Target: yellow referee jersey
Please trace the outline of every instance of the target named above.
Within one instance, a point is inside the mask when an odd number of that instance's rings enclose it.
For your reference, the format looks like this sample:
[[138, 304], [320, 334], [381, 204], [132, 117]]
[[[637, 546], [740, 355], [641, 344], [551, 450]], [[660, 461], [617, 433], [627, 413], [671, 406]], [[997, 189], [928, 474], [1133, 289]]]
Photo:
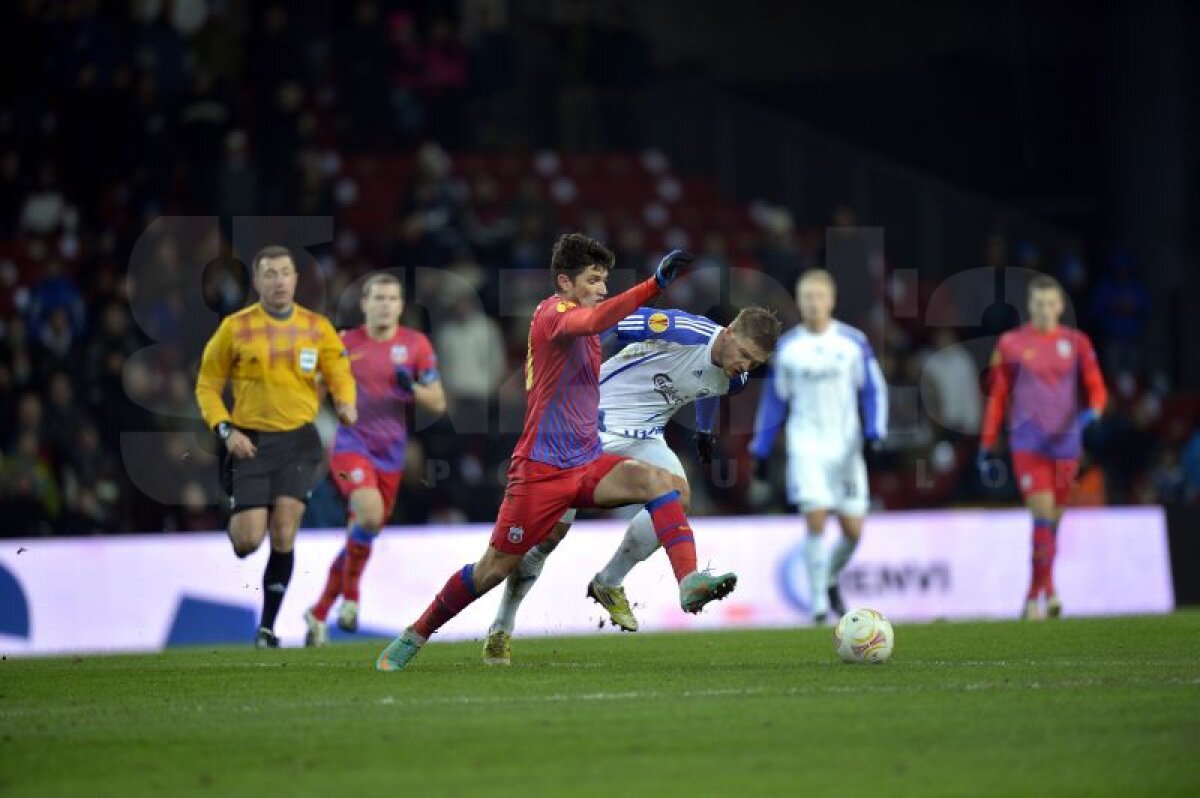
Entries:
[[[204, 349], [195, 392], [204, 419], [210, 428], [228, 420], [240, 428], [264, 431], [293, 430], [313, 421], [318, 411], [317, 374], [321, 375], [335, 400], [353, 405], [356, 399], [356, 389], [346, 351], [331, 323], [323, 316], [295, 304], [288, 319], [277, 320], [257, 304], [226, 317]], [[231, 415], [221, 394], [228, 381], [232, 381], [233, 409]]]

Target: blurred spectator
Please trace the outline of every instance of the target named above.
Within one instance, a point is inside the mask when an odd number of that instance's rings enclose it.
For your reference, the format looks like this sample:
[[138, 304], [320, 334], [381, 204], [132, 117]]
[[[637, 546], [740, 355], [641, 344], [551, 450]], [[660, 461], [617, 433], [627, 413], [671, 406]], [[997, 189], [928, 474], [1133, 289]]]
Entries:
[[470, 86], [476, 105], [472, 118], [476, 141], [482, 147], [495, 146], [511, 115], [507, 101], [507, 93], [514, 85], [516, 78], [516, 45], [507, 26], [507, 12], [500, 0], [467, 0], [464, 8], [462, 33], [468, 48], [470, 71]]
[[44, 411], [43, 430], [45, 442], [54, 454], [57, 463], [62, 464], [75, 446], [79, 428], [88, 423], [87, 415], [81, 411], [75, 399], [73, 386], [70, 378], [66, 372], [56, 371], [49, 379]]
[[452, 22], [445, 18], [436, 18], [431, 26], [425, 57], [427, 70], [423, 86], [424, 94], [428, 97], [430, 112], [430, 132], [439, 141], [453, 148], [460, 147], [464, 142], [461, 109], [467, 87], [469, 71], [467, 51], [460, 40]]
[[1142, 364], [1142, 337], [1150, 308], [1149, 293], [1144, 283], [1136, 277], [1130, 257], [1124, 251], [1117, 251], [1110, 260], [1108, 272], [1096, 284], [1092, 300], [1092, 316], [1100, 332], [1102, 358], [1106, 368], [1113, 371], [1137, 372]]
[[259, 183], [258, 170], [251, 158], [248, 149], [247, 135], [244, 130], [237, 129], [230, 132], [225, 138], [225, 153], [218, 178], [218, 207], [223, 215], [242, 216], [254, 215], [259, 212]]
[[61, 509], [59, 488], [52, 465], [44, 455], [36, 428], [23, 428], [14, 444], [4, 455], [4, 482], [7, 487], [4, 504], [5, 533], [12, 535], [48, 534]]
[[50, 163], [45, 163], [39, 168], [37, 187], [24, 198], [20, 210], [18, 230], [36, 235], [49, 235], [59, 230], [62, 226], [69, 210], [64, 196], [58, 184], [55, 167]]
[[459, 432], [488, 433], [489, 408], [500, 381], [507, 373], [503, 336], [499, 326], [493, 319], [484, 314], [476, 296], [465, 288], [451, 300], [448, 312], [439, 318], [433, 332], [433, 340], [445, 389], [450, 400], [449, 417]]
[[122, 478], [120, 465], [114, 456], [101, 447], [99, 433], [92, 423], [82, 422], [76, 426], [74, 438], [68, 451], [64, 453], [62, 470], [65, 502], [69, 517], [63, 522], [70, 527], [69, 532], [78, 534], [99, 531], [116, 531], [122, 524], [118, 515]]
[[1184, 500], [1190, 502], [1200, 501], [1200, 429], [1197, 429], [1185, 445], [1180, 456], [1180, 464], [1183, 480]]
[[756, 257], [763, 271], [790, 292], [802, 270], [802, 264], [796, 249], [794, 238], [794, 222], [791, 213], [783, 208], [765, 208], [761, 215], [762, 241], [756, 253]]
[[[63, 313], [66, 330], [71, 336], [79, 335], [84, 331], [86, 320], [85, 305], [77, 285], [65, 272], [62, 261], [57, 258], [52, 258], [46, 263], [44, 276], [31, 291], [28, 312], [28, 316], [34, 339], [40, 342], [45, 338], [51, 326], [61, 327], [62, 323], [51, 322], [54, 314], [59, 311]], [[62, 335], [61, 330], [56, 329], [53, 334]]]
[[1155, 463], [1149, 475], [1149, 483], [1152, 490], [1153, 502], [1167, 504], [1183, 503], [1185, 495], [1185, 476], [1179, 458], [1178, 452], [1173, 448], [1165, 446], [1161, 448], [1157, 455]]
[[449, 157], [437, 143], [427, 142], [417, 152], [416, 165], [417, 171], [404, 199], [400, 227], [399, 249], [395, 253], [397, 262], [439, 266], [445, 264], [458, 252], [467, 248], [467, 230], [469, 222], [461, 197], [449, 177], [450, 164]]
[[930, 348], [918, 353], [920, 373], [921, 398], [931, 419], [954, 437], [978, 434], [982, 417], [982, 398], [979, 369], [968, 350], [958, 342], [958, 337], [952, 328], [938, 328], [934, 333]]

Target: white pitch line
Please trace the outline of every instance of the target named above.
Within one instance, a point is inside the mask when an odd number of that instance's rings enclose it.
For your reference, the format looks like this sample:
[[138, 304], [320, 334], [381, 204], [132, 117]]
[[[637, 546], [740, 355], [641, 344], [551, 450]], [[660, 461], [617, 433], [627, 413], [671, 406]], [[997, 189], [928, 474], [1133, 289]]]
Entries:
[[[552, 693], [526, 696], [470, 695], [426, 697], [407, 697], [387, 696], [368, 702], [374, 705], [407, 708], [474, 705], [509, 706], [588, 702], [667, 700], [700, 700], [726, 698], [781, 698], [857, 694], [907, 694], [1034, 690], [1038, 691], [1109, 687], [1175, 687], [1190, 688], [1200, 686], [1200, 677], [1184, 678], [1177, 677], [1165, 679], [1138, 678], [1113, 681], [1093, 678], [1057, 681], [1040, 680], [1022, 683], [987, 681], [930, 685], [810, 685], [780, 689], [758, 688], [713, 688], [677, 691], [640, 690], [573, 693]], [[284, 702], [265, 702], [261, 704], [168, 706], [164, 708], [174, 713], [193, 711], [197, 713], [241, 711], [248, 713], [260, 713], [262, 708], [312, 710], [363, 707], [368, 701], [348, 699], [317, 699], [306, 701]], [[105, 707], [26, 707], [0, 711], [0, 720], [35, 716], [43, 718], [49, 715], [73, 716], [90, 711], [105, 712]], [[393, 675], [384, 678], [404, 678]]]

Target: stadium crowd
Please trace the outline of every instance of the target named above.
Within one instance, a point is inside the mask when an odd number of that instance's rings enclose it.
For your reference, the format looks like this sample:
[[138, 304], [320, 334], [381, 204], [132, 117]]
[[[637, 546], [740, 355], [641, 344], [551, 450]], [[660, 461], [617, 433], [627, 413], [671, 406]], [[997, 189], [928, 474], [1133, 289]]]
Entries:
[[[5, 70], [0, 126], [0, 527], [5, 536], [214, 529], [222, 524], [211, 435], [199, 421], [191, 390], [200, 349], [220, 317], [247, 302], [247, 277], [228, 220], [241, 216], [334, 217], [334, 234], [311, 247], [316, 265], [304, 278], [299, 299], [344, 325], [356, 323], [354, 281], [376, 268], [409, 269], [407, 323], [431, 332], [451, 406], [446, 418], [419, 420], [395, 522], [489, 520], [498, 506], [505, 462], [522, 422], [521, 370], [530, 301], [549, 292], [545, 269], [553, 237], [567, 225], [610, 243], [621, 266], [640, 269], [673, 240], [650, 219], [609, 202], [572, 206], [559, 180], [519, 174], [505, 187], [488, 175], [455, 168], [464, 155], [504, 147], [523, 151], [521, 164], [545, 164], [560, 157], [514, 136], [508, 95], [516, 76], [516, 48], [502, 0], [472, 0], [452, 5], [360, 1], [341, 23], [279, 3], [237, 5], [209, 0], [119, 4], [24, 1], [7, 10], [0, 40], [21, 73]], [[980, 244], [981, 266], [1015, 266], [1056, 275], [1066, 288], [1078, 322], [1096, 341], [1113, 396], [1110, 412], [1088, 435], [1088, 460], [1080, 488], [1080, 502], [1176, 502], [1200, 500], [1200, 439], [1194, 406], [1145, 373], [1141, 334], [1151, 307], [1135, 263], [1118, 252], [1102, 267], [998, 234]], [[886, 507], [1015, 499], [1011, 484], [991, 492], [979, 485], [970, 466], [982, 409], [976, 386], [984, 359], [957, 328], [926, 326], [920, 313], [899, 321], [888, 311], [909, 291], [923, 308], [935, 300], [937, 283], [904, 285], [877, 252], [878, 286], [847, 320], [871, 334], [890, 385], [920, 386], [920, 402], [894, 398], [893, 434], [872, 475]], [[738, 208], [750, 223], [683, 239], [701, 255], [701, 274], [731, 273], [727, 296], [750, 302], [766, 281], [789, 287], [802, 269], [826, 263], [826, 236], [876, 222], [840, 205], [825, 219], [796, 219], [783, 207]], [[590, 50], [565, 28], [561, 38], [562, 148], [620, 147], [637, 170], [670, 175], [658, 154], [631, 151], [619, 128], [594, 141], [579, 116], [609, 110], [652, 69], [644, 42], [617, 21], [590, 28]], [[372, 228], [347, 212], [360, 201], [353, 167], [395, 153], [411, 166], [394, 189], [396, 212]], [[729, 470], [693, 480], [697, 512], [741, 512], [751, 506], [745, 480]], [[743, 463], [754, 392], [735, 401], [722, 442], [726, 463]], [[327, 483], [316, 492], [306, 524], [335, 526], [345, 520], [335, 494]], [[735, 303], [726, 297], [706, 309], [723, 321]], [[214, 218], [173, 227], [154, 220], [197, 215]], [[624, 54], [620, 59], [588, 59], [601, 46]], [[700, 301], [695, 289], [671, 297], [681, 304]], [[687, 430], [674, 430], [673, 441], [687, 447]]]

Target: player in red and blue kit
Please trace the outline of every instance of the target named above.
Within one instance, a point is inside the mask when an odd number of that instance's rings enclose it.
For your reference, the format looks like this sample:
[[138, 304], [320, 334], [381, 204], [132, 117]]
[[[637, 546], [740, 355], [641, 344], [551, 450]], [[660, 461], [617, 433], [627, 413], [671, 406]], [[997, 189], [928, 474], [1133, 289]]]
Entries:
[[528, 396], [524, 431], [512, 455], [506, 491], [489, 544], [481, 560], [454, 573], [422, 615], [378, 655], [376, 669], [389, 672], [404, 668], [434, 632], [511, 573], [525, 553], [548, 536], [565, 511], [574, 507], [611, 507], [644, 502], [679, 583], [681, 607], [694, 613], [735, 589], [736, 576], [731, 573], [715, 576], [697, 571], [694, 537], [679, 498], [685, 482], [666, 470], [639, 461], [603, 453], [598, 433], [600, 335], [661, 291], [693, 256], [676, 250], [662, 260], [652, 278], [607, 301], [606, 279], [614, 261], [613, 254], [599, 243], [579, 234], [566, 234], [555, 243], [551, 264], [557, 292], [538, 304], [531, 323], [525, 371]]
[[446, 402], [433, 349], [426, 335], [398, 324], [404, 306], [401, 282], [394, 276], [383, 272], [369, 277], [363, 284], [361, 305], [365, 320], [362, 326], [342, 333], [357, 388], [357, 424], [338, 428], [329, 467], [335, 484], [348, 503], [351, 520], [346, 544], [330, 567], [325, 588], [317, 603], [304, 614], [307, 626], [306, 646], [322, 645], [327, 639], [326, 617], [334, 601], [342, 595], [337, 621], [339, 628], [349, 632], [357, 631], [361, 577], [372, 549], [372, 543], [390, 517], [401, 482], [407, 447], [407, 407], [415, 402], [434, 414], [444, 412]]
[[1008, 437], [1017, 484], [1033, 517], [1032, 575], [1023, 616], [1031, 620], [1040, 617], [1039, 599], [1045, 598], [1047, 615], [1058, 618], [1063, 608], [1053, 583], [1053, 564], [1056, 552], [1056, 534], [1078, 467], [1083, 429], [1098, 418], [1107, 404], [1107, 393], [1092, 343], [1084, 332], [1058, 324], [1064, 308], [1064, 292], [1053, 278], [1039, 275], [1029, 285], [1030, 322], [1001, 336], [991, 362], [978, 465], [986, 483], [994, 481], [998, 466], [993, 454], [1006, 408], [1009, 416]]

